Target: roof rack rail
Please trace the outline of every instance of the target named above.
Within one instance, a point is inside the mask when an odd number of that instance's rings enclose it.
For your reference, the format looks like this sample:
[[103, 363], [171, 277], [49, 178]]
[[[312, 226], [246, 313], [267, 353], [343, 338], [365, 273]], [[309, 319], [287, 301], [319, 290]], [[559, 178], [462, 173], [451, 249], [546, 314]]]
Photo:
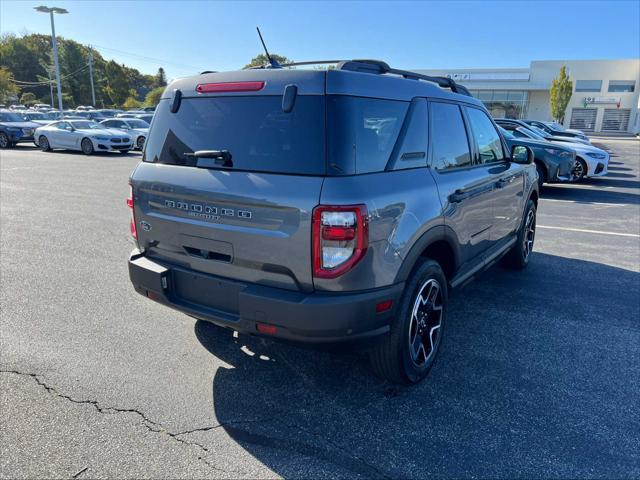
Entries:
[[392, 74], [401, 76], [407, 79], [428, 81], [436, 84], [442, 88], [449, 88], [452, 92], [470, 96], [472, 96], [467, 88], [457, 83], [452, 79], [447, 77], [433, 76], [429, 76], [410, 71], [391, 68], [386, 62], [376, 60], [364, 59], [350, 60], [340, 62], [336, 68], [340, 70], [354, 71], [358, 72], [374, 74]]
[[[280, 67], [288, 67], [308, 65], [336, 64], [348, 61], [343, 59], [337, 60], [322, 60], [312, 61], [292, 62], [280, 64]], [[256, 66], [246, 67], [244, 69], [265, 69], [273, 68], [269, 63], [261, 65]]]
[[[290, 62], [285, 64], [281, 64], [280, 67], [290, 67], [308, 65], [337, 64], [335, 69], [374, 74], [392, 74], [401, 76], [407, 79], [428, 81], [436, 84], [442, 88], [447, 88], [456, 93], [472, 97], [467, 88], [457, 83], [452, 79], [448, 77], [434, 76], [429, 76], [410, 71], [391, 68], [387, 63], [382, 61], [369, 59], [355, 59], [353, 60], [325, 60], [294, 62]], [[245, 67], [245, 69], [264, 69], [275, 68], [269, 64], [259, 65], [260, 66]]]

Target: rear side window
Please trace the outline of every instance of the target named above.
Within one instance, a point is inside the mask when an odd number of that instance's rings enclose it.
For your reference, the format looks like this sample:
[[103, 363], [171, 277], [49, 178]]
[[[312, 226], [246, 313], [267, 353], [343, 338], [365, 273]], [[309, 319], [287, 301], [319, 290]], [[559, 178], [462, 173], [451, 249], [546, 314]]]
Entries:
[[431, 113], [431, 133], [432, 155], [432, 166], [439, 170], [470, 166], [471, 162], [470, 150], [465, 127], [461, 112], [458, 105], [453, 104], [433, 102], [430, 107]]
[[478, 109], [465, 107], [474, 137], [477, 144], [480, 157], [480, 163], [489, 163], [503, 161], [505, 156], [503, 151], [501, 139], [496, 129], [485, 112]]
[[298, 96], [292, 113], [283, 113], [282, 108], [282, 96], [249, 96], [184, 98], [177, 113], [169, 112], [169, 100], [162, 100], [157, 109], [145, 152], [144, 161], [174, 165], [195, 166], [194, 156], [184, 155], [201, 150], [228, 150], [232, 157], [233, 169], [274, 173], [321, 175], [326, 173], [324, 142], [325, 138], [325, 109], [323, 96]]
[[409, 106], [409, 102], [337, 95], [327, 97], [328, 150], [329, 172], [334, 175], [357, 174], [383, 171], [389, 159], [397, 139]]

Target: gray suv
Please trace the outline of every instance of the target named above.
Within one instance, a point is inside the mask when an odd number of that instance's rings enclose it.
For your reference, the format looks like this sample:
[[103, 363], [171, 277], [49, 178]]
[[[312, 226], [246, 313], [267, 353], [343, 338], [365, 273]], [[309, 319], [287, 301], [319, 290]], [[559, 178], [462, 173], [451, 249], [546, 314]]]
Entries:
[[395, 69], [375, 60], [344, 61], [331, 70], [265, 68], [223, 73], [207, 73], [177, 80], [168, 86], [156, 111], [142, 160], [131, 175], [131, 231], [138, 245], [129, 258], [130, 279], [138, 293], [191, 316], [246, 333], [293, 341], [314, 343], [358, 340], [368, 348], [375, 371], [392, 382], [415, 383], [426, 376], [438, 351], [447, 314], [449, 290], [467, 282], [500, 259], [519, 269], [527, 265], [534, 242], [538, 188], [532, 150], [522, 146], [508, 147], [484, 106], [449, 78], [429, 77]]

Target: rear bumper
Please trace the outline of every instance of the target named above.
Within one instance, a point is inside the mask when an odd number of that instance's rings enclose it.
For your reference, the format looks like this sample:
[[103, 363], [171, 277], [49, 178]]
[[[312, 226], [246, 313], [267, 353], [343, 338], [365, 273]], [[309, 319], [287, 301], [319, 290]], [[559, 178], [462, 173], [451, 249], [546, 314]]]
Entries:
[[[258, 324], [266, 325], [270, 337], [308, 343], [327, 343], [356, 340], [373, 337], [387, 333], [404, 288], [404, 282], [389, 287], [357, 293], [304, 293], [242, 282], [204, 274], [172, 265], [163, 264], [147, 258], [136, 249], [132, 253], [128, 261], [130, 279], [137, 292], [155, 301], [183, 312], [193, 317], [249, 334], [263, 335], [265, 331], [258, 331]], [[392, 299], [392, 308], [380, 313], [376, 313], [376, 304]]]

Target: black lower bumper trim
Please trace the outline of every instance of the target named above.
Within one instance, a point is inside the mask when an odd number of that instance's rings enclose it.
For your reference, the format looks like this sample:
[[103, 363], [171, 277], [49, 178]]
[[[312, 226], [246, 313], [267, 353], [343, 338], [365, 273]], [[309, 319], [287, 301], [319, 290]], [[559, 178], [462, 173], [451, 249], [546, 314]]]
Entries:
[[[313, 343], [339, 342], [373, 337], [388, 332], [404, 288], [404, 282], [384, 288], [362, 292], [338, 293], [320, 292], [306, 293], [242, 282], [200, 273], [171, 265], [165, 265], [144, 256], [135, 249], [129, 260], [129, 276], [137, 292], [158, 302], [183, 312], [193, 317], [246, 333], [259, 334], [257, 323], [275, 327], [275, 332], [269, 336], [295, 341]], [[380, 313], [376, 312], [376, 305], [387, 300], [393, 300], [390, 309]]]

